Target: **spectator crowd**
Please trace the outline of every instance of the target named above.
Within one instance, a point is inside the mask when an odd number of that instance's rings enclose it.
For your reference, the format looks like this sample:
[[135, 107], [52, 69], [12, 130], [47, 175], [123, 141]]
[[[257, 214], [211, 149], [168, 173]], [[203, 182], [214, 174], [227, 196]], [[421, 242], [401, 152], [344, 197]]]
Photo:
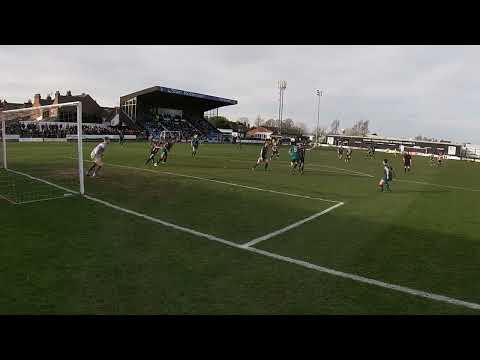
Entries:
[[[77, 134], [77, 125], [71, 126], [67, 125], [62, 127], [63, 126], [52, 124], [41, 124], [29, 123], [27, 124], [16, 121], [14, 122], [7, 122], [6, 127], [6, 133], [10, 135], [19, 135], [23, 138], [64, 138], [68, 135], [72, 135]], [[82, 131], [84, 135], [120, 135], [120, 129], [118, 128], [107, 126], [109, 127], [94, 126], [82, 125]], [[123, 135], [131, 135], [142, 136], [142, 132], [140, 131], [127, 128], [122, 128]]]

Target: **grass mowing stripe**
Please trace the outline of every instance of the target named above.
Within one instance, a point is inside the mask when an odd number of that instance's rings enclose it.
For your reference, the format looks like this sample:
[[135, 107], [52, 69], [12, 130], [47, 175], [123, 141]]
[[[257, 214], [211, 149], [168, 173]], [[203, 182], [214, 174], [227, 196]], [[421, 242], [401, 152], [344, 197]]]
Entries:
[[[340, 203], [340, 201], [321, 198], [313, 197], [306, 195], [295, 194], [283, 192], [267, 189], [249, 186], [230, 182], [211, 179], [195, 176], [177, 173], [155, 170], [148, 169], [117, 164], [111, 163], [105, 163], [105, 165], [133, 170], [138, 170], [152, 173], [157, 174], [166, 174], [168, 175], [182, 177], [206, 181], [232, 186], [244, 188], [252, 190], [259, 191], [268, 192], [282, 195], [294, 197], [298, 197], [308, 199], [334, 203]], [[84, 160], [84, 162], [93, 162], [88, 160]]]
[[213, 241], [215, 241], [231, 246], [239, 248], [242, 246], [230, 241], [208, 234], [204, 233], [185, 227], [168, 222], [131, 210], [118, 206], [108, 202], [88, 195], [84, 195], [84, 198], [101, 204], [119, 211], [145, 219], [168, 227], [200, 237], [203, 237]]
[[[133, 211], [84, 194], [84, 198], [104, 205], [119, 211], [132, 215], [169, 227], [197, 236], [201, 237], [233, 247], [282, 261], [300, 266], [320, 272], [375, 286], [437, 301], [464, 307], [476, 310], [480, 310], [480, 304], [465, 301], [445, 296], [414, 289], [384, 282], [377, 280], [320, 266], [304, 261], [284, 256], [252, 247], [247, 247], [210, 235], [154, 218], [150, 216]], [[20, 175], [24, 175], [32, 179], [37, 180], [73, 193], [73, 191], [23, 173], [15, 172]]]
[[266, 256], [301, 266], [307, 268], [339, 277], [350, 279], [355, 281], [372, 285], [416, 296], [451, 304], [476, 310], [480, 310], [480, 304], [465, 301], [445, 296], [427, 292], [393, 284], [388, 283], [365, 277], [353, 274], [343, 272], [331, 269], [300, 260], [284, 256], [266, 251], [251, 247], [246, 247], [243, 249], [250, 251]]
[[252, 240], [242, 245], [245, 247], [249, 247], [259, 243], [263, 241], [274, 237], [286, 232], [303, 224], [314, 219], [331, 211], [340, 206], [345, 204], [341, 202], [328, 208], [311, 216], [301, 220], [283, 228], [270, 233]]
[[[354, 175], [365, 177], [374, 177], [373, 175], [361, 172], [357, 170], [341, 168], [325, 165], [321, 165], [313, 163], [308, 163], [306, 168], [329, 168], [334, 169], [353, 174]], [[252, 164], [252, 161], [248, 160], [230, 159], [227, 161], [232, 162], [240, 162]], [[277, 162], [278, 163], [289, 166], [290, 163], [288, 161], [275, 159], [274, 158], [273, 163]], [[224, 158], [217, 157], [215, 156], [203, 155], [202, 158], [210, 158], [220, 160], [224, 160]]]
[[99, 199], [84, 194], [85, 198], [123, 212], [169, 227], [197, 236], [206, 238], [210, 240], [222, 243], [222, 244], [241, 249], [300, 266], [320, 272], [326, 273], [335, 276], [349, 279], [354, 281], [376, 286], [416, 296], [451, 304], [476, 310], [480, 310], [480, 304], [473, 303], [445, 296], [414, 289], [384, 282], [377, 280], [353, 274], [343, 272], [313, 264], [308, 262], [280, 255], [252, 247], [246, 247], [215, 236], [203, 233], [187, 228], [157, 219], [147, 215], [123, 208]]

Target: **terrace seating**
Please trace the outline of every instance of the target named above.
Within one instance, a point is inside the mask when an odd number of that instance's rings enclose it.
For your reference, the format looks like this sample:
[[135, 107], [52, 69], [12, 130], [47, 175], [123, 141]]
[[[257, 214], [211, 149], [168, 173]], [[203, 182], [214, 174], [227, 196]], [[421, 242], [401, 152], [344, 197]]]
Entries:
[[[72, 135], [77, 133], [77, 126], [71, 126], [61, 127], [60, 125], [44, 124], [38, 123], [36, 124], [32, 123], [26, 124], [16, 121], [7, 123], [6, 128], [6, 133], [10, 135], [19, 135], [23, 138], [64, 138], [68, 135]], [[83, 134], [88, 135], [117, 135], [120, 133], [119, 129], [112, 127], [106, 127], [83, 125], [82, 130]], [[142, 131], [127, 128], [123, 128], [122, 131], [125, 135], [140, 135]]]

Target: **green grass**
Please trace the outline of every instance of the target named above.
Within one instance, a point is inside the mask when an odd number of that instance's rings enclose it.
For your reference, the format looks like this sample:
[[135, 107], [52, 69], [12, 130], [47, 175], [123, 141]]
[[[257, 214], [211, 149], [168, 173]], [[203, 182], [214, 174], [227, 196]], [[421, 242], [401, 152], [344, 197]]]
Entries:
[[[250, 170], [259, 153], [259, 146], [201, 145], [197, 159], [192, 159], [187, 145], [176, 144], [167, 164], [156, 168], [143, 165], [149, 149], [146, 143], [128, 143], [124, 147], [112, 143], [105, 156], [106, 166], [99, 177], [84, 179], [87, 194], [122, 207], [240, 244], [300, 220], [333, 205], [324, 201], [293, 197], [169, 174], [165, 172], [219, 180], [259, 188], [345, 202], [343, 206], [287, 232], [257, 244], [257, 248], [338, 270], [480, 304], [479, 260], [480, 254], [479, 216], [480, 184], [479, 164], [448, 160], [443, 168], [432, 168], [426, 158], [415, 157], [411, 174], [403, 174], [400, 157], [377, 153], [377, 159], [365, 159], [363, 152], [355, 151], [350, 165], [338, 160], [335, 153], [324, 149], [307, 153], [306, 171], [303, 176], [289, 174], [287, 147], [281, 147], [281, 159], [273, 161], [269, 171]], [[0, 314], [345, 314], [478, 314], [476, 311], [333, 276], [208, 240], [127, 214], [77, 196], [46, 201], [13, 205], [0, 198]], [[8, 143], [9, 167], [78, 191], [74, 144], [46, 144]], [[10, 194], [18, 201], [63, 196], [63, 191], [21, 176], [1, 171], [0, 176], [0, 195]], [[382, 174], [381, 159], [388, 157], [398, 172], [390, 193], [379, 193], [377, 184]], [[92, 143], [85, 143], [84, 156], [88, 161]], [[362, 176], [357, 171], [375, 176]]]

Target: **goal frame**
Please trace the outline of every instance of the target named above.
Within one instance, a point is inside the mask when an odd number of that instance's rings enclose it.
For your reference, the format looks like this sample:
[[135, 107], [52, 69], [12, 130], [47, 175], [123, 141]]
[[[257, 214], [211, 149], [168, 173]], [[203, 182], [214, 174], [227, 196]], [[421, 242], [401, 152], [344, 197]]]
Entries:
[[178, 131], [164, 130], [160, 132], [160, 139], [165, 141], [167, 133], [168, 134], [173, 134], [177, 135], [177, 138], [182, 136], [182, 132], [180, 131]]
[[[78, 167], [79, 185], [79, 191], [81, 195], [85, 194], [83, 163], [83, 146], [82, 123], [83, 125], [82, 116], [82, 104], [79, 100], [75, 102], [71, 102], [27, 108], [23, 108], [1, 111], [0, 115], [7, 114], [18, 114], [29, 111], [40, 109], [58, 108], [75, 106], [77, 113], [77, 143], [78, 141], [77, 150]], [[2, 126], [2, 136], [3, 158], [3, 168], [8, 171], [6, 138], [6, 121], [13, 121], [13, 119], [0, 119]]]

